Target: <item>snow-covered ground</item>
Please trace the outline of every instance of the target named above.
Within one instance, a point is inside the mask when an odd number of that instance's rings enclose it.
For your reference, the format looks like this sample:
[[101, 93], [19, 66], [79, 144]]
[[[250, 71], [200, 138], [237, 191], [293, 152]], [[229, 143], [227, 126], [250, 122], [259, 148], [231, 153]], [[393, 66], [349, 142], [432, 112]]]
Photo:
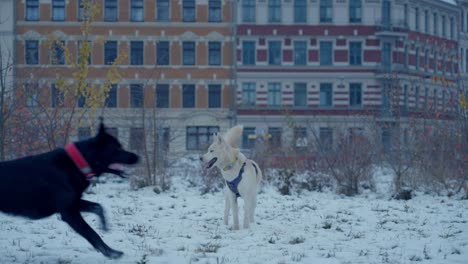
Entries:
[[233, 231], [223, 225], [222, 218], [224, 204], [222, 193], [200, 195], [199, 189], [191, 188], [182, 181], [175, 180], [172, 192], [156, 195], [150, 187], [136, 191], [130, 190], [128, 182], [111, 178], [105, 183], [97, 184], [85, 198], [99, 202], [106, 208], [111, 230], [106, 233], [99, 229], [99, 223], [94, 215], [86, 215], [86, 219], [100, 234], [109, 246], [125, 252], [124, 257], [116, 261], [107, 259], [95, 250], [56, 216], [38, 221], [32, 221], [0, 214], [0, 263], [204, 263], [351, 263], [468, 263], [468, 201], [442, 197], [435, 197], [419, 194], [412, 200], [406, 202], [390, 200], [384, 195], [371, 193], [352, 198], [343, 197], [330, 193], [305, 192], [289, 196], [282, 196], [271, 187], [263, 187], [258, 199], [256, 222], [250, 230]]

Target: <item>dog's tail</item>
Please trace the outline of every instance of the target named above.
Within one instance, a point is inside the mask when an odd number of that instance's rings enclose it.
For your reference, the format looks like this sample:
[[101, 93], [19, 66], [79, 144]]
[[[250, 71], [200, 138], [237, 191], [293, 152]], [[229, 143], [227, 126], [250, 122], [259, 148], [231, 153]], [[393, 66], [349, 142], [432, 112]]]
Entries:
[[237, 143], [240, 139], [242, 135], [243, 129], [243, 125], [237, 125], [228, 130], [224, 136], [224, 137], [228, 144], [232, 147], [237, 148]]

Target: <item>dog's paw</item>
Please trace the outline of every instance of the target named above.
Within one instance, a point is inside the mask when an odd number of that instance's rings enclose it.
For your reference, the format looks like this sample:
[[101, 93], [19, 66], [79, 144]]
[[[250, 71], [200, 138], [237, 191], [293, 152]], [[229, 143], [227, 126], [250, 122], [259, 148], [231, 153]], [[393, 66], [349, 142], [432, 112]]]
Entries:
[[109, 249], [105, 252], [103, 252], [105, 256], [111, 259], [117, 259], [123, 256], [123, 252], [111, 249]]

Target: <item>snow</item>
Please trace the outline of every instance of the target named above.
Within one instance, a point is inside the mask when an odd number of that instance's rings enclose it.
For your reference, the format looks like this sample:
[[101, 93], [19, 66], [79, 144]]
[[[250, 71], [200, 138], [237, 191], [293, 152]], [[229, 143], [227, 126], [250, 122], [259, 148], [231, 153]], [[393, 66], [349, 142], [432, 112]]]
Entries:
[[85, 215], [86, 221], [97, 230], [107, 244], [113, 248], [124, 251], [125, 255], [117, 261], [107, 259], [95, 250], [56, 216], [37, 221], [32, 221], [0, 214], [0, 263], [146, 263], [281, 263], [466, 263], [468, 257], [468, 201], [442, 197], [435, 197], [418, 193], [415, 198], [407, 202], [391, 200], [381, 193], [365, 193], [357, 197], [343, 197], [332, 193], [305, 192], [288, 196], [282, 196], [270, 186], [263, 186], [259, 195], [255, 224], [248, 230], [234, 231], [224, 225], [222, 219], [224, 205], [222, 192], [201, 195], [198, 188], [189, 187], [183, 178], [175, 179], [170, 192], [157, 195], [150, 187], [135, 191], [130, 189], [128, 182], [109, 177], [105, 183], [97, 183], [84, 198], [102, 203], [106, 211], [111, 230], [106, 233], [99, 229], [99, 223], [94, 215]]
[[442, 1], [453, 5], [457, 5], [456, 1], [454, 0], [442, 0]]

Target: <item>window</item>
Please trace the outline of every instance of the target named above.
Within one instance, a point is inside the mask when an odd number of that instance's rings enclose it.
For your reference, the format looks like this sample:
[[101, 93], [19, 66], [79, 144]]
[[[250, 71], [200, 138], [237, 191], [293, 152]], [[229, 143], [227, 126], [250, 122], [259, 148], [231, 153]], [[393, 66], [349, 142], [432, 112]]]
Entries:
[[424, 61], [425, 72], [426, 71], [428, 71], [429, 67], [429, 50], [425, 50]]
[[433, 15], [433, 34], [436, 35], [438, 34], [438, 18], [437, 13], [434, 12]]
[[403, 6], [404, 8], [403, 13], [404, 17], [403, 21], [404, 25], [403, 25], [406, 29], [408, 26], [408, 15], [409, 17], [408, 10], [408, 4], [404, 4]]
[[468, 50], [465, 50], [465, 72], [468, 73]]
[[362, 21], [362, 0], [350, 0], [349, 7], [349, 22], [354, 23], [361, 23]]
[[65, 0], [52, 0], [52, 20], [55, 21], [64, 21], [65, 19]]
[[294, 0], [294, 22], [297, 23], [306, 23], [307, 21], [307, 0]]
[[130, 129], [129, 148], [134, 151], [138, 151], [143, 150], [145, 142], [145, 136], [144, 129], [140, 127], [131, 127]]
[[441, 70], [442, 74], [446, 72], [446, 57], [445, 53], [442, 57]]
[[130, 45], [131, 51], [130, 49], [131, 62], [130, 60], [131, 65], [143, 65], [143, 41], [131, 41]]
[[425, 28], [424, 32], [428, 34], [429, 34], [429, 15], [428, 10], [425, 10], [424, 13], [424, 22]]
[[392, 23], [391, 22], [391, 2], [388, 0], [383, 0], [382, 3], [382, 26], [387, 30], [391, 30]]
[[58, 65], [64, 65], [65, 63], [65, 59], [64, 50], [65, 42], [63, 41], [54, 42], [51, 50], [51, 64]]
[[89, 5], [85, 5], [85, 1], [84, 3], [83, 0], [78, 0], [77, 5], [78, 3], [78, 13], [77, 15], [78, 21], [88, 20], [90, 18], [88, 13], [90, 8], [90, 6]]
[[183, 108], [191, 108], [195, 107], [195, 85], [183, 85]]
[[416, 47], [415, 52], [415, 66], [416, 70], [419, 70], [420, 60], [420, 56], [419, 51], [420, 51], [419, 47]]
[[169, 85], [167, 84], [157, 84], [156, 87], [156, 107], [159, 108], [168, 108], [169, 106]]
[[281, 41], [270, 41], [268, 47], [269, 65], [280, 65], [281, 63]]
[[297, 148], [306, 148], [308, 145], [307, 129], [304, 127], [295, 127], [294, 130], [294, 147]]
[[436, 89], [434, 89], [433, 92], [433, 109], [435, 112], [438, 108], [438, 94]]
[[429, 102], [429, 90], [426, 86], [425, 88], [424, 101], [424, 109], [427, 110], [428, 110]]
[[209, 60], [208, 58], [209, 65], [220, 65], [221, 63], [221, 43], [219, 42], [209, 42], [208, 45], [209, 53], [208, 51]]
[[273, 23], [277, 23], [281, 22], [281, 0], [268, 0], [268, 22]]
[[105, 100], [105, 106], [109, 108], [113, 108], [117, 107], [117, 84], [112, 84], [110, 87], [109, 92]]
[[320, 0], [320, 22], [323, 23], [331, 23], [332, 21], [333, 8], [332, 4], [332, 0]]
[[465, 22], [464, 15], [464, 11], [461, 11], [461, 24], [460, 22], [461, 26], [461, 32], [464, 32], [465, 30]]
[[445, 15], [442, 15], [441, 19], [442, 21], [442, 36], [444, 37], [448, 36], [446, 34], [446, 19]]
[[208, 107], [211, 108], [220, 108], [221, 106], [221, 85], [209, 85], [208, 88]]
[[403, 104], [402, 109], [403, 114], [406, 114], [408, 109], [408, 99], [409, 101], [408, 94], [408, 85], [405, 84], [403, 87]]
[[282, 143], [281, 136], [281, 128], [277, 127], [269, 127], [268, 130], [268, 140], [271, 145], [272, 146], [277, 147], [281, 147], [281, 141]]
[[213, 140], [213, 135], [219, 132], [219, 127], [215, 126], [188, 126], [186, 132], [186, 146], [187, 150], [206, 150]]
[[171, 140], [170, 135], [170, 128], [166, 127], [165, 128], [159, 127], [156, 136], [156, 140], [158, 149], [162, 149], [161, 150], [166, 152], [169, 151], [170, 143]]
[[361, 65], [362, 63], [362, 46], [361, 42], [349, 42], [350, 47], [349, 60], [350, 65]]
[[256, 0], [242, 0], [242, 22], [255, 22], [256, 20]]
[[195, 63], [195, 42], [183, 42], [183, 65], [194, 65]]
[[256, 55], [255, 57], [256, 51], [256, 45], [255, 41], [243, 41], [242, 44], [242, 61], [243, 65], [255, 65], [256, 61]]
[[242, 148], [247, 149], [252, 149], [255, 147], [255, 143], [256, 137], [255, 127], [246, 127], [243, 129], [242, 140]]
[[384, 153], [388, 154], [389, 152], [390, 154], [392, 144], [391, 141], [391, 132], [390, 128], [384, 127], [383, 129], [382, 127], [381, 135], [382, 145]]
[[418, 7], [415, 7], [415, 30], [418, 31], [420, 30], [420, 24], [419, 9]]
[[39, 0], [26, 0], [26, 10], [25, 19], [28, 21], [35, 21], [39, 20]]
[[108, 65], [112, 65], [117, 57], [117, 41], [107, 41], [104, 46], [104, 52], [105, 64]]
[[442, 92], [442, 100], [441, 98], [442, 102], [442, 112], [444, 112], [446, 107], [446, 92], [444, 89]]
[[[78, 97], [78, 99], [77, 106], [81, 108], [85, 107], [86, 103], [86, 97], [82, 94], [80, 93]], [[87, 88], [88, 89], [89, 89], [88, 85]]]
[[350, 100], [349, 103], [350, 107], [361, 107], [362, 105], [362, 87], [361, 83], [350, 83], [349, 100]]
[[143, 0], [131, 0], [131, 7], [130, 20], [135, 22], [139, 22], [144, 21], [144, 5]]
[[91, 138], [91, 131], [90, 127], [79, 127], [78, 130], [78, 141], [86, 140], [87, 139]]
[[156, 62], [157, 65], [169, 65], [170, 63], [170, 49], [169, 42], [167, 41], [160, 41], [162, 42], [158, 42], [157, 45], [156, 49], [157, 49], [156, 53], [157, 57]]
[[299, 107], [303, 107], [307, 106], [307, 84], [305, 83], [295, 83], [294, 86], [294, 106]]
[[392, 67], [391, 61], [392, 57], [392, 48], [391, 43], [387, 42], [386, 41], [383, 45], [382, 56], [382, 66], [384, 71], [390, 71]]
[[438, 72], [438, 56], [437, 52], [434, 52], [434, 57], [433, 68], [433, 72], [436, 73]]
[[36, 107], [39, 105], [38, 96], [38, 84], [34, 84], [26, 83], [23, 86], [24, 93], [26, 96], [26, 106], [29, 107]]
[[255, 106], [256, 102], [256, 90], [255, 83], [243, 83], [242, 86], [242, 105], [245, 106]]
[[144, 99], [143, 89], [143, 85], [139, 84], [130, 84], [130, 107], [134, 108], [138, 108], [143, 107]]
[[183, 4], [182, 2], [183, 8], [183, 22], [195, 22], [196, 20], [196, 9], [195, 0], [183, 0]]
[[332, 47], [333, 45], [331, 41], [321, 41], [320, 44], [320, 65], [332, 65], [332, 60], [333, 62], [332, 55]]
[[332, 84], [330, 83], [321, 83], [320, 86], [320, 92], [319, 96], [320, 102], [320, 106], [325, 107], [331, 107], [332, 105]]
[[[77, 43], [77, 63], [79, 64], [84, 63], [86, 62], [89, 66], [91, 63], [91, 41], [85, 41], [87, 42], [79, 41]], [[85, 56], [81, 56], [86, 54], [88, 55], [86, 59]], [[85, 45], [82, 44], [85, 43]]]
[[51, 107], [57, 107], [61, 106], [64, 100], [64, 96], [63, 92], [58, 89], [55, 84], [52, 84], [51, 87]]
[[404, 50], [404, 61], [403, 63], [405, 68], [408, 68], [409, 52], [409, 45], [405, 45]]
[[113, 21], [117, 21], [118, 17], [118, 0], [105, 0], [104, 7], [104, 21], [112, 22]]
[[420, 97], [419, 99], [420, 93], [420, 88], [421, 87], [417, 86], [415, 88], [415, 96], [414, 94], [415, 100], [415, 109], [418, 109], [419, 107]]
[[319, 147], [321, 152], [324, 153], [331, 151], [333, 146], [333, 132], [332, 128], [320, 128], [319, 133], [320, 146]]
[[28, 40], [26, 41], [25, 42], [25, 56], [26, 64], [33, 65], [37, 65], [39, 61], [39, 42], [36, 40]]
[[305, 41], [295, 41], [294, 44], [294, 64], [297, 65], [306, 65], [307, 63], [307, 42]]
[[387, 114], [390, 109], [391, 101], [390, 102], [391, 94], [390, 96], [391, 90], [390, 84], [386, 83], [383, 85], [382, 98], [382, 108]]
[[168, 22], [170, 17], [170, 0], [156, 0], [156, 17], [157, 21], [166, 22]]
[[454, 19], [452, 16], [450, 19], [450, 30], [449, 28], [450, 32], [450, 39], [454, 40], [455, 38], [455, 28]]
[[267, 98], [268, 102], [268, 106], [280, 106], [281, 102], [281, 83], [268, 83], [268, 94]]
[[221, 4], [221, 0], [209, 0], [209, 6], [208, 21], [211, 22], [221, 22], [222, 20]]

